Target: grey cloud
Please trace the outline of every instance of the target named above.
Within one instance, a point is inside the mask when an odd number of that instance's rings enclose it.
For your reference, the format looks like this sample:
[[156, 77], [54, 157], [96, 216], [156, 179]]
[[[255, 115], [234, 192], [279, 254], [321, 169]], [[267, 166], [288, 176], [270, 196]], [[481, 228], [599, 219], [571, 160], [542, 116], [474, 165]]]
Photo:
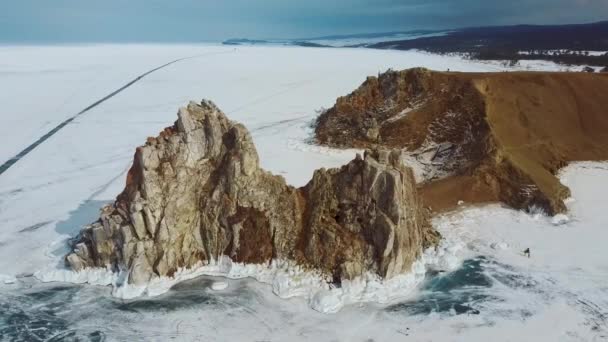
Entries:
[[513, 0], [509, 1], [465, 0], [316, 0], [299, 1], [279, 0], [112, 0], [95, 1], [90, 0], [21, 0], [17, 1], [3, 1], [0, 5], [0, 41], [191, 41], [214, 40], [236, 37], [267, 38], [304, 37], [332, 34], [360, 33], [404, 30], [426, 28], [449, 28], [467, 26], [517, 24], [523, 23], [552, 24], [598, 21], [608, 17], [608, 0]]

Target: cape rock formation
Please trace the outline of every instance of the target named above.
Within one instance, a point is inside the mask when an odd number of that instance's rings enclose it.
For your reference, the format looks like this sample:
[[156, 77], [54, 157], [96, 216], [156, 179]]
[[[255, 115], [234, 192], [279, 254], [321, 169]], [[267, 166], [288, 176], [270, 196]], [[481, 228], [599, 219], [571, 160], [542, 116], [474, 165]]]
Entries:
[[90, 267], [103, 267], [127, 273], [129, 284], [144, 284], [156, 276], [172, 276], [179, 268], [188, 268], [215, 261], [224, 255], [240, 263], [265, 264], [274, 259], [291, 260], [302, 266], [319, 270], [335, 281], [354, 278], [369, 270], [387, 278], [410, 271], [412, 264], [424, 248], [435, 244], [439, 237], [429, 224], [427, 212], [423, 210], [417, 192], [412, 170], [399, 163], [399, 152], [380, 150], [368, 151], [340, 169], [317, 170], [312, 179], [305, 187], [297, 189], [288, 185], [282, 177], [273, 175], [260, 168], [258, 156], [250, 134], [243, 125], [232, 122], [211, 102], [204, 101], [200, 104], [192, 103], [178, 111], [178, 120], [156, 138], [149, 138], [146, 145], [137, 148], [132, 166], [128, 173], [126, 187], [113, 204], [103, 208], [98, 221], [84, 228], [72, 243], [73, 250], [65, 259], [75, 271]]
[[418, 68], [401, 71], [389, 71], [376, 77], [370, 77], [354, 92], [338, 99], [335, 105], [317, 119], [316, 138], [319, 143], [340, 147], [374, 148], [378, 147], [406, 149], [408, 155], [424, 169], [425, 178], [419, 186], [425, 204], [435, 211], [450, 209], [461, 200], [471, 203], [500, 201], [520, 210], [538, 206], [551, 215], [567, 210], [563, 200], [570, 195], [569, 189], [561, 183], [555, 175], [559, 169], [571, 161], [608, 159], [608, 95], [608, 74], [519, 72], [509, 73], [471, 73], [435, 72]]

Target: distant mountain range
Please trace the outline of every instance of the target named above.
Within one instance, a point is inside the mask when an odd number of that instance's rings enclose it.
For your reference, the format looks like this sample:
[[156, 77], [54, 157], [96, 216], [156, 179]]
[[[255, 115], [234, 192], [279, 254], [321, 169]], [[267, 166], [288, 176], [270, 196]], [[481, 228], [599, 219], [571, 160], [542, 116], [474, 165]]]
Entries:
[[488, 48], [497, 48], [517, 50], [557, 50], [562, 49], [594, 51], [608, 51], [608, 21], [587, 24], [541, 26], [539, 25], [527, 25], [466, 28], [454, 30], [441, 36], [417, 38], [419, 39], [376, 43], [369, 46], [376, 48], [414, 49], [421, 49], [440, 52], [451, 51], [455, 52], [459, 51], [466, 52]]
[[460, 53], [476, 59], [500, 60], [541, 59], [567, 64], [608, 66], [608, 21], [586, 24], [550, 25], [527, 25], [474, 27], [449, 30], [418, 30], [414, 31], [326, 36], [306, 39], [264, 40], [232, 39], [223, 43], [232, 45], [255, 44], [273, 44], [318, 47], [361, 47], [383, 49], [409, 50], [414, 49], [438, 53]]

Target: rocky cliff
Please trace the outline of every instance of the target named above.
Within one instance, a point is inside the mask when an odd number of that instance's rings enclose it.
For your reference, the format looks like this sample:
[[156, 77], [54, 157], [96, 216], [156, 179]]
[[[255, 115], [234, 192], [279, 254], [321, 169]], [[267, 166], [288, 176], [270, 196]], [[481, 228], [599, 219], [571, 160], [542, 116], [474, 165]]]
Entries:
[[608, 90], [608, 75], [577, 73], [467, 73], [434, 72], [424, 69], [412, 69], [403, 71], [390, 71], [376, 77], [370, 77], [356, 90], [347, 96], [339, 98], [334, 106], [318, 118], [315, 137], [319, 143], [340, 147], [376, 148], [376, 147], [405, 149], [412, 160], [424, 170], [425, 176], [419, 187], [425, 204], [436, 211], [451, 209], [461, 200], [471, 203], [500, 201], [519, 209], [527, 209], [534, 206], [543, 208], [548, 213], [555, 214], [566, 210], [563, 200], [570, 195], [569, 189], [560, 183], [555, 175], [559, 169], [571, 161], [608, 159], [608, 97], [604, 95]]
[[113, 204], [103, 208], [98, 221], [84, 228], [72, 243], [73, 250], [65, 259], [75, 271], [90, 267], [108, 267], [117, 272], [125, 272], [131, 284], [143, 284], [156, 276], [170, 276], [181, 268], [189, 268], [217, 260], [222, 256], [228, 256], [235, 262], [262, 264], [274, 259], [291, 260], [303, 266], [319, 270], [336, 281], [353, 278], [368, 271], [389, 277], [409, 271], [413, 262], [424, 248], [437, 243], [438, 235], [430, 226], [418, 196], [412, 170], [399, 163], [399, 151], [375, 150], [369, 151], [339, 169], [317, 170], [312, 179], [305, 187], [297, 189], [288, 185], [282, 177], [273, 175], [260, 168], [258, 156], [250, 134], [243, 125], [232, 122], [211, 102], [204, 101], [200, 104], [192, 103], [178, 111], [178, 121], [155, 138], [149, 138], [146, 145], [137, 148], [132, 166], [128, 173], [126, 187]]

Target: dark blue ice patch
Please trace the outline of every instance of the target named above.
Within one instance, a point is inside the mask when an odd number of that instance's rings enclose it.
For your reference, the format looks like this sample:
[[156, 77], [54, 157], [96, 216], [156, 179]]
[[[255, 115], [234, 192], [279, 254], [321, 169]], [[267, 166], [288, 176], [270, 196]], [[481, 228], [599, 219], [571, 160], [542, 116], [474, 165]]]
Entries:
[[421, 295], [416, 299], [396, 304], [389, 306], [386, 310], [390, 312], [404, 312], [411, 315], [427, 315], [434, 312], [439, 313], [466, 314], [480, 314], [479, 309], [477, 304], [484, 301], [496, 299], [488, 294], [485, 290], [492, 287], [493, 281], [485, 273], [483, 264], [488, 260], [484, 257], [477, 257], [477, 258], [466, 260], [460, 268], [452, 272], [447, 273], [433, 272], [429, 272], [424, 282], [421, 286]]
[[99, 342], [105, 340], [105, 336], [100, 330], [84, 331], [72, 329], [70, 321], [62, 317], [62, 313], [70, 310], [70, 305], [73, 297], [80, 289], [76, 286], [54, 286], [32, 291], [27, 291], [18, 295], [4, 295], [0, 297], [0, 340], [5, 341], [82, 341]]

